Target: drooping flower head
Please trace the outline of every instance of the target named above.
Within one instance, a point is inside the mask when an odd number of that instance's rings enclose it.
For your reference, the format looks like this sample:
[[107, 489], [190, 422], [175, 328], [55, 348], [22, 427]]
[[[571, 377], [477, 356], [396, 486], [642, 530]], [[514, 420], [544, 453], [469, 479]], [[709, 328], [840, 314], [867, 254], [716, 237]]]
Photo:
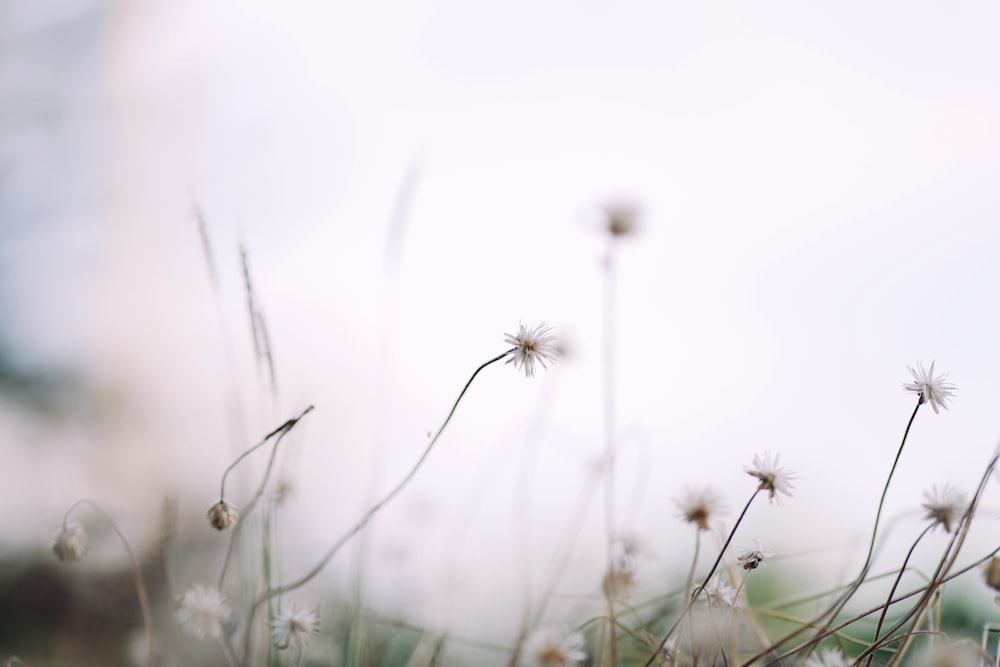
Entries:
[[924, 492], [925, 501], [922, 506], [927, 510], [925, 517], [932, 521], [933, 525], [941, 525], [947, 532], [951, 532], [952, 526], [956, 525], [967, 505], [966, 496], [949, 485], [945, 485], [939, 489], [936, 485], [929, 491]]
[[53, 540], [52, 548], [54, 553], [61, 562], [70, 562], [79, 560], [82, 556], [86, 548], [87, 542], [87, 536], [83, 529], [80, 525], [73, 523], [64, 524], [60, 531]]
[[744, 570], [752, 570], [763, 565], [764, 561], [774, 555], [772, 552], [765, 551], [761, 546], [759, 542], [755, 540], [755, 545], [752, 549], [750, 548], [741, 549], [740, 553], [737, 555], [737, 559]]
[[925, 370], [919, 362], [916, 369], [907, 367], [914, 379], [913, 383], [903, 383], [903, 389], [918, 394], [919, 398], [918, 404], [928, 403], [937, 415], [939, 408], [948, 408], [947, 403], [955, 393], [956, 389], [955, 385], [946, 382], [947, 375], [934, 377], [934, 362], [932, 362], [929, 369]]
[[319, 625], [318, 615], [314, 609], [299, 609], [292, 605], [280, 611], [276, 618], [272, 630], [272, 639], [275, 646], [281, 650], [289, 649], [301, 653], [305, 648], [310, 638], [318, 633]]
[[679, 516], [687, 522], [696, 525], [699, 530], [708, 530], [710, 521], [713, 516], [722, 510], [722, 502], [720, 496], [707, 486], [700, 488], [687, 488], [683, 497], [674, 501], [680, 511]]
[[199, 639], [209, 637], [220, 639], [224, 636], [226, 626], [232, 617], [233, 611], [229, 603], [218, 590], [206, 587], [200, 584], [196, 584], [183, 595], [180, 605], [176, 613], [177, 619], [183, 630], [189, 634]]
[[222, 531], [236, 523], [239, 518], [239, 513], [236, 508], [222, 500], [220, 500], [208, 510], [207, 516], [211, 525], [218, 530]]
[[779, 456], [774, 454], [773, 460], [769, 452], [765, 452], [764, 456], [754, 455], [753, 466], [745, 469], [748, 474], [759, 480], [758, 490], [768, 490], [769, 500], [774, 501], [777, 493], [782, 493], [790, 497], [792, 495], [791, 491], [794, 487], [791, 480], [796, 479], [796, 475], [778, 466]]
[[526, 665], [533, 667], [572, 667], [585, 660], [586, 656], [583, 650], [584, 642], [583, 637], [579, 633], [563, 634], [547, 627], [537, 631], [531, 635], [525, 643], [523, 650], [523, 659]]
[[513, 363], [518, 370], [523, 368], [526, 376], [530, 378], [534, 374], [536, 362], [544, 368], [547, 368], [546, 362], [553, 362], [557, 357], [557, 338], [551, 334], [551, 329], [547, 324], [543, 323], [530, 328], [520, 322], [517, 334], [505, 333], [505, 343], [515, 346], [511, 352], [511, 356], [506, 363]]

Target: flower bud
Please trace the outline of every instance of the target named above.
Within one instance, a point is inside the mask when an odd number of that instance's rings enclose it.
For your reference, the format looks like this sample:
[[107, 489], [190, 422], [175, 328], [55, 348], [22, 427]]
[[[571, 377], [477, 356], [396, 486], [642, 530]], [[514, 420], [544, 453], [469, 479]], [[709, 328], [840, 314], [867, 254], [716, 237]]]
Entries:
[[64, 524], [61, 530], [55, 538], [52, 547], [53, 551], [59, 560], [63, 562], [70, 562], [79, 560], [83, 554], [85, 550], [87, 542], [87, 535], [78, 524]]
[[224, 501], [220, 500], [209, 509], [207, 516], [211, 525], [218, 530], [222, 531], [236, 523], [239, 519], [239, 513], [237, 509]]

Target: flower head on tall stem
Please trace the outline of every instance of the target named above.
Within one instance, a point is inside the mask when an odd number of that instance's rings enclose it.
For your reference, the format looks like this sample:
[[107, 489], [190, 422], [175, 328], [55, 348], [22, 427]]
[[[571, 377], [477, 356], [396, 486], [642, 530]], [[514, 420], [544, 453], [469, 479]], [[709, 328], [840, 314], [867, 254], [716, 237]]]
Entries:
[[578, 633], [565, 635], [552, 629], [541, 629], [532, 634], [525, 644], [523, 655], [525, 664], [535, 667], [572, 667], [585, 660], [586, 656], [583, 650], [584, 642], [583, 637]]
[[947, 374], [934, 377], [934, 361], [927, 370], [918, 362], [916, 369], [907, 367], [914, 379], [913, 383], [904, 383], [903, 388], [907, 391], [919, 394], [919, 404], [928, 403], [937, 415], [939, 408], [948, 408], [947, 403], [955, 393], [956, 389], [955, 385], [946, 382]]
[[700, 530], [709, 530], [709, 523], [713, 516], [722, 511], [722, 500], [716, 492], [708, 487], [700, 488], [687, 488], [683, 497], [674, 501], [680, 511], [679, 515], [684, 521], [695, 525]]
[[505, 343], [515, 346], [510, 352], [511, 356], [506, 363], [513, 363], [518, 370], [523, 369], [527, 377], [533, 377], [536, 362], [544, 368], [547, 368], [546, 362], [556, 361], [557, 355], [557, 337], [551, 334], [551, 327], [544, 323], [529, 328], [521, 322], [517, 334], [505, 333]]
[[223, 500], [220, 500], [208, 510], [207, 517], [211, 525], [218, 530], [222, 531], [236, 523], [239, 519], [239, 513], [237, 509]]
[[924, 492], [925, 501], [922, 505], [926, 511], [925, 518], [931, 520], [933, 524], [942, 526], [946, 532], [951, 532], [952, 526], [956, 525], [968, 503], [965, 495], [955, 489], [946, 483], [939, 489], [936, 485], [929, 491]]
[[768, 490], [769, 500], [774, 501], [778, 492], [791, 497], [791, 491], [794, 487], [792, 482], [797, 476], [778, 465], [779, 455], [771, 456], [770, 452], [765, 452], [764, 456], [754, 455], [753, 466], [745, 469], [748, 474], [759, 480], [758, 490]]
[[210, 637], [217, 639], [222, 639], [225, 633], [226, 626], [232, 617], [233, 611], [229, 603], [218, 590], [197, 584], [184, 593], [176, 614], [178, 621], [185, 632], [199, 639]]
[[73, 523], [64, 524], [60, 531], [53, 540], [52, 548], [54, 553], [61, 562], [71, 562], [79, 560], [82, 556], [86, 548], [87, 542], [87, 536], [83, 529], [79, 524]]

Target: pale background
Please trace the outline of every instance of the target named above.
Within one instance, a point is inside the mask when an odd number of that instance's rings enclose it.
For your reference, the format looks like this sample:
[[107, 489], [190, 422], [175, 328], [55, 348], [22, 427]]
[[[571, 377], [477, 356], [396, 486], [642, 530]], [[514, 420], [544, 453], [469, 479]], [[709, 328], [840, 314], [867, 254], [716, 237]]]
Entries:
[[[520, 322], [551, 322], [569, 347], [569, 357], [532, 380], [499, 365], [479, 376], [426, 466], [375, 526], [367, 557], [368, 600], [379, 609], [474, 636], [507, 641], [517, 625], [524, 526], [534, 536], [526, 557], [539, 568], [602, 450], [602, 264], [607, 245], [598, 214], [607, 201], [634, 201], [643, 211], [641, 231], [617, 248], [617, 422], [623, 443], [618, 464], [620, 526], [641, 536], [640, 598], [675, 586], [691, 555], [692, 535], [672, 504], [688, 484], [712, 484], [727, 500], [730, 523], [754, 487], [742, 469], [766, 449], [800, 475], [795, 496], [780, 506], [755, 505], [735, 543], [759, 541], [785, 558], [768, 567], [817, 591], [859, 564], [880, 491], [915, 398], [901, 390], [909, 365], [933, 362], [960, 390], [950, 411], [919, 414], [886, 508], [899, 544], [881, 563], [888, 568], [919, 530], [921, 491], [945, 481], [971, 491], [1000, 437], [997, 180], [1000, 169], [1000, 9], [992, 3], [858, 3], [464, 2], [8, 1], [0, 5], [0, 316], [7, 389], [0, 405], [0, 549], [46, 548], [65, 507], [84, 494], [105, 504], [139, 545], [153, 542], [162, 498], [176, 494], [190, 540], [218, 539], [202, 518], [233, 455], [309, 404], [317, 407], [288, 440], [282, 475], [293, 482], [282, 561], [289, 578], [303, 571], [368, 506], [371, 471], [383, 491], [408, 470], [475, 366], [506, 349], [502, 337]], [[255, 369], [236, 248], [244, 243], [275, 354], [279, 393], [273, 401]], [[561, 593], [567, 599], [598, 594], [604, 556], [602, 503], [597, 492]], [[991, 487], [967, 559], [992, 549], [999, 504]], [[216, 299], [191, 211], [195, 201], [204, 215], [220, 278]], [[539, 447], [526, 518], [514, 510], [527, 491], [517, 467], [526, 449]], [[342, 586], [352, 573], [348, 550], [324, 580]], [[237, 502], [256, 480], [250, 469], [231, 490]], [[179, 564], [185, 583], [198, 580], [197, 564]], [[19, 376], [42, 383], [38, 394], [25, 394]]]

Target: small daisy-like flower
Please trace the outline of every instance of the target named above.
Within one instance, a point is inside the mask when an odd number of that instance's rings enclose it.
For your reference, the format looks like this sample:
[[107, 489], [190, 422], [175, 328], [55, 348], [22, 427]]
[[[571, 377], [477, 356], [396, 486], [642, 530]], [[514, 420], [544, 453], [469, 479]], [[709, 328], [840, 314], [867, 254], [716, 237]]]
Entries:
[[272, 639], [275, 646], [280, 649], [290, 649], [299, 651], [303, 650], [312, 636], [317, 634], [319, 627], [318, 615], [314, 609], [301, 609], [291, 606], [278, 614], [272, 629]]
[[935, 486], [929, 491], [924, 492], [925, 501], [922, 506], [927, 510], [925, 518], [931, 520], [934, 525], [942, 525], [947, 532], [951, 532], [952, 526], [956, 524], [967, 505], [966, 496], [949, 485], [945, 484], [940, 490]]
[[932, 362], [929, 369], [925, 370], [919, 362], [916, 369], [907, 367], [914, 379], [913, 383], [903, 383], [903, 389], [918, 394], [919, 398], [918, 404], [928, 403], [937, 415], [939, 408], [948, 408], [947, 403], [955, 393], [956, 389], [955, 385], [946, 382], [947, 374], [934, 378], [934, 362]]
[[87, 536], [81, 526], [74, 523], [64, 524], [60, 531], [53, 540], [52, 549], [59, 560], [63, 562], [70, 562], [79, 560], [82, 556], [86, 548], [87, 542]]
[[839, 649], [830, 648], [812, 656], [805, 662], [805, 667], [850, 667], [851, 661], [847, 659]]
[[717, 575], [704, 590], [709, 606], [720, 606], [731, 607], [735, 606], [736, 600], [736, 590], [727, 584]]
[[763, 565], [764, 561], [774, 555], [772, 552], [767, 552], [761, 547], [760, 543], [755, 540], [755, 547], [752, 549], [744, 549], [737, 555], [737, 559], [744, 570], [752, 570]]
[[551, 629], [541, 629], [532, 634], [525, 643], [523, 651], [524, 662], [531, 667], [571, 667], [585, 660], [587, 655], [583, 652], [584, 641], [582, 635], [575, 633], [566, 635]]
[[236, 523], [239, 518], [239, 513], [236, 508], [222, 500], [220, 500], [209, 509], [207, 515], [211, 525], [218, 530], [222, 531]]
[[623, 201], [606, 204], [603, 209], [606, 222], [606, 229], [612, 237], [620, 237], [632, 235], [637, 230], [640, 213], [639, 208], [635, 204]]
[[530, 378], [534, 374], [536, 362], [544, 368], [547, 368], [546, 362], [553, 362], [557, 357], [556, 349], [557, 343], [557, 338], [551, 334], [551, 329], [547, 324], [543, 323], [530, 328], [520, 322], [517, 334], [505, 333], [505, 342], [514, 346], [511, 357], [506, 363], [513, 363], [518, 370], [523, 368], [526, 376]]
[[769, 452], [765, 452], [764, 456], [754, 455], [753, 466], [745, 469], [748, 474], [760, 481], [758, 489], [769, 491], [769, 500], [774, 501], [777, 493], [782, 493], [791, 497], [791, 491], [794, 487], [791, 481], [796, 478], [796, 475], [778, 466], [779, 456], [776, 455], [772, 458]]
[[176, 614], [177, 619], [184, 631], [199, 639], [210, 637], [221, 639], [224, 635], [225, 627], [232, 617], [233, 613], [231, 606], [218, 590], [208, 588], [197, 583], [184, 594]]
[[697, 489], [691, 488], [686, 489], [685, 494], [682, 498], [674, 501], [680, 511], [679, 516], [689, 523], [696, 525], [699, 530], [708, 530], [710, 520], [714, 515], [722, 510], [722, 503], [720, 498], [714, 491], [707, 487]]

